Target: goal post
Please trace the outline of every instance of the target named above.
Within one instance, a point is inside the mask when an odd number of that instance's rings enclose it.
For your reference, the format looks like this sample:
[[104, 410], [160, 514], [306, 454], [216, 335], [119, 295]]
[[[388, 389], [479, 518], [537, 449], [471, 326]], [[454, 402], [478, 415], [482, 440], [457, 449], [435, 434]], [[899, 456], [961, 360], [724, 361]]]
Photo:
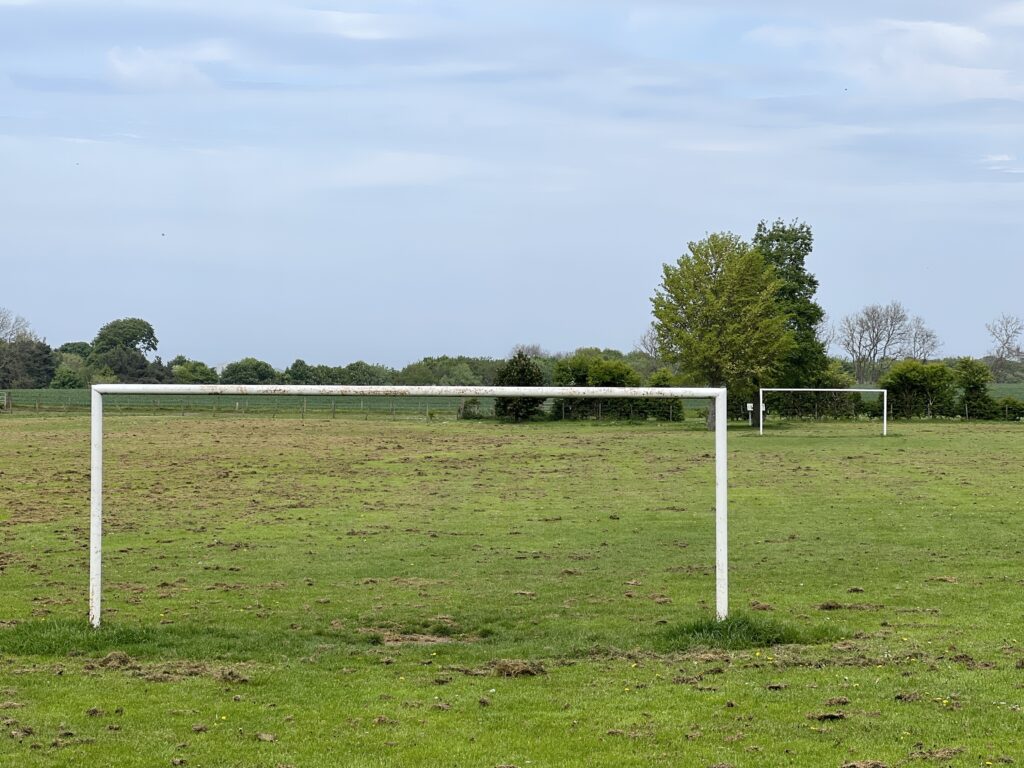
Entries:
[[573, 387], [431, 386], [253, 385], [99, 384], [91, 388], [91, 445], [89, 569], [89, 622], [95, 628], [101, 624], [102, 588], [103, 454], [103, 425], [104, 395], [167, 395], [294, 396], [434, 397], [578, 398], [711, 399], [715, 410], [715, 551], [716, 617], [723, 621], [728, 614], [727, 429], [727, 392], [726, 388]]
[[759, 422], [759, 435], [763, 435], [764, 421], [764, 397], [766, 393], [781, 392], [795, 392], [799, 393], [812, 392], [851, 393], [881, 393], [883, 401], [882, 416], [883, 427], [882, 432], [883, 437], [887, 435], [887, 389], [846, 388], [760, 388], [757, 406], [759, 410], [758, 416]]

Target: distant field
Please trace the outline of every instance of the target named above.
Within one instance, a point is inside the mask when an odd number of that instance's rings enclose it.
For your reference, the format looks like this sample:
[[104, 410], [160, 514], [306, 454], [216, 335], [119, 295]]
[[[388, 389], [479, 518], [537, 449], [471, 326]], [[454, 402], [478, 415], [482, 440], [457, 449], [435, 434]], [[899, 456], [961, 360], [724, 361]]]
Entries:
[[1024, 382], [1019, 383], [997, 384], [990, 384], [990, 391], [993, 397], [998, 398], [1010, 396], [1014, 397], [1020, 400], [1024, 400]]
[[106, 419], [105, 626], [97, 633], [86, 626], [89, 424], [84, 414], [0, 419], [0, 766], [531, 766], [696, 766], [839, 768], [848, 764], [975, 766], [1018, 764], [1024, 754], [1024, 641], [1020, 615], [1024, 425], [898, 422], [883, 440], [872, 423], [787, 423], [758, 436], [747, 427], [730, 429], [732, 608], [803, 630], [831, 632], [828, 642], [733, 650], [672, 650], [678, 623], [709, 615], [713, 601], [713, 437], [693, 424], [542, 423], [518, 426], [488, 422], [235, 418], [112, 412]]
[[[413, 397], [393, 398], [373, 397], [243, 397], [194, 395], [175, 396], [106, 395], [104, 399], [105, 409], [113, 411], [166, 411], [182, 413], [210, 412], [225, 413], [231, 412], [294, 415], [308, 414], [323, 417], [337, 414], [415, 417], [428, 418], [432, 415], [454, 416], [465, 398], [435, 398]], [[90, 406], [90, 390], [10, 390], [11, 402], [15, 411], [75, 411], [88, 410]], [[493, 413], [493, 398], [483, 398], [479, 404], [485, 413]]]
[[[456, 418], [467, 404], [467, 398], [451, 397], [313, 397], [304, 396], [244, 397], [209, 395], [168, 396], [118, 395], [104, 395], [104, 408], [112, 412], [149, 412], [239, 414], [256, 414], [290, 416], [308, 416], [312, 418], [355, 417], [379, 419], [413, 419]], [[90, 407], [90, 390], [75, 390], [34, 389], [30, 390], [8, 390], [14, 413], [30, 413], [87, 411]], [[475, 413], [487, 417], [494, 414], [494, 398], [476, 398]], [[685, 406], [696, 418], [698, 410], [707, 407], [704, 400], [685, 401]], [[546, 401], [549, 409], [552, 401]]]

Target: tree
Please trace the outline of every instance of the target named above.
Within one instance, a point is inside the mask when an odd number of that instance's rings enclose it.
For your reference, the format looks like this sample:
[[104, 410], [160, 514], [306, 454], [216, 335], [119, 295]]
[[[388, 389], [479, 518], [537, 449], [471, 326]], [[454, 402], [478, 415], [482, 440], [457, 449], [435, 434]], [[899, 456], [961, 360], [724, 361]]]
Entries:
[[145, 381], [148, 367], [150, 363], [143, 353], [137, 349], [130, 347], [114, 347], [101, 352], [93, 352], [87, 362], [91, 369], [110, 372], [115, 376], [117, 381], [123, 383], [139, 383]]
[[793, 336], [793, 348], [787, 356], [777, 382], [781, 386], [792, 387], [807, 386], [828, 367], [827, 347], [818, 335], [826, 313], [814, 299], [819, 282], [806, 268], [806, 259], [813, 251], [813, 235], [809, 225], [795, 220], [787, 225], [779, 218], [769, 226], [764, 220], [758, 223], [752, 244], [775, 270], [775, 276], [781, 281], [777, 301], [788, 316], [787, 325]]
[[815, 330], [816, 337], [821, 344], [823, 348], [827, 353], [838, 338], [837, 330], [827, 314], [822, 316]]
[[985, 419], [992, 418], [995, 412], [995, 404], [988, 392], [987, 386], [992, 377], [991, 371], [985, 364], [969, 357], [962, 357], [957, 360], [954, 369], [954, 373], [957, 385], [962, 389], [959, 405], [960, 410], [967, 419]]
[[117, 349], [133, 349], [142, 354], [155, 351], [158, 343], [153, 326], [146, 321], [138, 318], [125, 318], [109, 322], [99, 330], [92, 344], [92, 354], [100, 354]]
[[47, 387], [55, 374], [57, 363], [55, 352], [47, 344], [28, 335], [23, 334], [11, 342], [0, 342], [0, 389], [31, 389]]
[[73, 354], [85, 360], [89, 357], [92, 351], [92, 345], [84, 341], [68, 342], [58, 347], [58, 352], [65, 354]]
[[638, 340], [635, 345], [635, 349], [653, 360], [660, 360], [661, 350], [659, 346], [657, 332], [655, 324], [651, 323]]
[[151, 383], [156, 384], [169, 383], [174, 380], [172, 367], [168, 364], [165, 364], [158, 355], [153, 361], [149, 362], [141, 378], [139, 379], [140, 383]]
[[991, 353], [993, 358], [992, 369], [993, 375], [996, 380], [1000, 380], [1012, 361], [1024, 361], [1024, 351], [1020, 344], [1020, 338], [1024, 330], [1024, 319], [1004, 313], [985, 326], [993, 340], [994, 347]]
[[174, 382], [182, 384], [217, 384], [220, 378], [214, 369], [202, 362], [188, 359], [183, 356], [178, 356], [169, 363]]
[[647, 377], [659, 370], [666, 367], [666, 362], [662, 359], [655, 327], [653, 322], [636, 342], [632, 351], [626, 355], [626, 361], [642, 376]]
[[[787, 312], [778, 299], [782, 284], [761, 253], [732, 233], [719, 233], [689, 244], [689, 250], [674, 264], [663, 265], [663, 281], [652, 300], [659, 346], [664, 356], [677, 362], [681, 371], [690, 379], [703, 385], [727, 386], [736, 403], [747, 402], [758, 387], [773, 383], [784, 367], [795, 344]], [[708, 426], [713, 427], [713, 409], [709, 409]]]
[[925, 362], [934, 357], [940, 348], [941, 344], [935, 331], [927, 327], [920, 316], [914, 316], [908, 323], [904, 348], [902, 352], [905, 357]]
[[229, 364], [224, 368], [220, 378], [222, 384], [273, 384], [279, 382], [280, 377], [276, 370], [268, 363], [252, 357], [248, 357]]
[[321, 382], [316, 381], [315, 370], [302, 359], [296, 359], [284, 372], [282, 378], [284, 383], [289, 384], [301, 385], [320, 384]]
[[895, 359], [903, 349], [909, 334], [909, 319], [906, 309], [896, 300], [885, 306], [875, 304], [867, 306], [858, 313], [843, 317], [838, 332], [839, 344], [847, 353], [853, 363], [857, 382], [862, 384], [876, 381], [882, 370], [882, 363]]
[[338, 369], [341, 373], [343, 379], [338, 383], [354, 385], [383, 385], [395, 382], [396, 373], [393, 369], [380, 365], [367, 363], [363, 361], [357, 361]]
[[[537, 387], [544, 385], [543, 373], [530, 356], [522, 351], [518, 351], [499, 369], [495, 377], [496, 386]], [[538, 398], [503, 398], [496, 398], [495, 413], [497, 417], [510, 418], [516, 422], [530, 419], [540, 411], [543, 401]]]
[[550, 356], [538, 343], [521, 343], [515, 345], [510, 352], [510, 358], [521, 351], [532, 359]]
[[145, 353], [155, 351], [157, 347], [157, 341], [153, 327], [147, 321], [137, 318], [125, 318], [109, 322], [101, 327], [91, 345], [91, 351], [87, 361], [89, 367], [95, 370], [105, 370], [113, 373], [120, 383], [147, 383], [163, 381], [166, 377], [162, 367], [152, 369]]
[[0, 306], [0, 342], [13, 342], [22, 338], [28, 338], [32, 340], [38, 340], [31, 328], [29, 323], [24, 317], [15, 314], [10, 310]]

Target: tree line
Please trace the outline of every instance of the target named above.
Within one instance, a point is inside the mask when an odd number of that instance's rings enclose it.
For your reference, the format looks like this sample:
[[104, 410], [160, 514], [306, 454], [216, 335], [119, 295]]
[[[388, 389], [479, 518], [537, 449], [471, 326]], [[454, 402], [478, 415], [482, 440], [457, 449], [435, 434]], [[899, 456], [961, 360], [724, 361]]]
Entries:
[[[815, 298], [819, 282], [805, 265], [814, 245], [808, 223], [760, 221], [749, 241], [726, 231], [692, 242], [676, 262], [664, 265], [662, 279], [651, 298], [653, 322], [630, 352], [592, 347], [554, 355], [533, 344], [516, 347], [507, 360], [464, 356], [427, 357], [399, 369], [362, 361], [336, 366], [296, 360], [282, 371], [255, 357], [246, 357], [220, 368], [180, 355], [167, 362], [154, 354], [159, 346], [154, 327], [142, 318], [118, 318], [101, 327], [91, 341], [68, 342], [54, 348], [34, 333], [28, 320], [0, 307], [0, 389], [81, 388], [104, 382], [355, 385], [406, 385], [709, 386], [729, 387], [731, 416], [741, 417], [759, 387], [811, 387], [844, 388], [875, 383], [889, 389], [894, 416], [962, 416], [968, 418], [1019, 418], [1024, 416], [1013, 398], [996, 401], [988, 393], [988, 382], [1024, 382], [1023, 320], [1005, 312], [986, 326], [994, 346], [984, 358], [935, 359], [942, 345], [936, 333], [898, 302], [869, 305], [831, 325]], [[581, 398], [556, 402], [550, 412], [553, 418], [591, 418], [595, 416], [675, 418], [680, 410], [671, 403], [609, 401]], [[871, 404], [833, 398], [815, 398], [815, 409], [836, 416], [872, 410]], [[499, 403], [500, 414], [518, 420], [537, 415], [529, 401]], [[780, 409], [801, 407], [797, 398], [780, 399]], [[845, 354], [829, 355], [833, 347]]]

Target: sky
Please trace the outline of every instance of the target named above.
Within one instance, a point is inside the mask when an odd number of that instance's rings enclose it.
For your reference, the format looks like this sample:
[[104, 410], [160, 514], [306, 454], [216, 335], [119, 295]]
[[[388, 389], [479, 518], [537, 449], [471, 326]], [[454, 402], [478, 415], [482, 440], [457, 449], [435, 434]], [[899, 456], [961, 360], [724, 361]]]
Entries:
[[316, 3], [261, 0], [0, 0], [0, 305], [24, 316], [52, 344], [91, 339], [105, 321], [135, 315], [154, 324], [164, 360], [181, 354], [216, 365], [253, 355], [282, 368], [296, 358], [339, 366], [359, 359], [399, 366], [431, 354], [505, 356], [516, 343], [536, 343], [553, 352], [589, 345], [630, 350], [645, 330], [662, 269], [710, 232], [731, 231], [750, 238], [759, 220], [805, 220], [816, 236], [808, 267], [820, 280], [818, 299], [834, 321], [870, 304], [898, 300], [938, 332], [945, 355], [983, 355], [991, 346], [984, 324], [1004, 312], [1024, 316], [1024, 2], [714, 0], [390, 0]]

